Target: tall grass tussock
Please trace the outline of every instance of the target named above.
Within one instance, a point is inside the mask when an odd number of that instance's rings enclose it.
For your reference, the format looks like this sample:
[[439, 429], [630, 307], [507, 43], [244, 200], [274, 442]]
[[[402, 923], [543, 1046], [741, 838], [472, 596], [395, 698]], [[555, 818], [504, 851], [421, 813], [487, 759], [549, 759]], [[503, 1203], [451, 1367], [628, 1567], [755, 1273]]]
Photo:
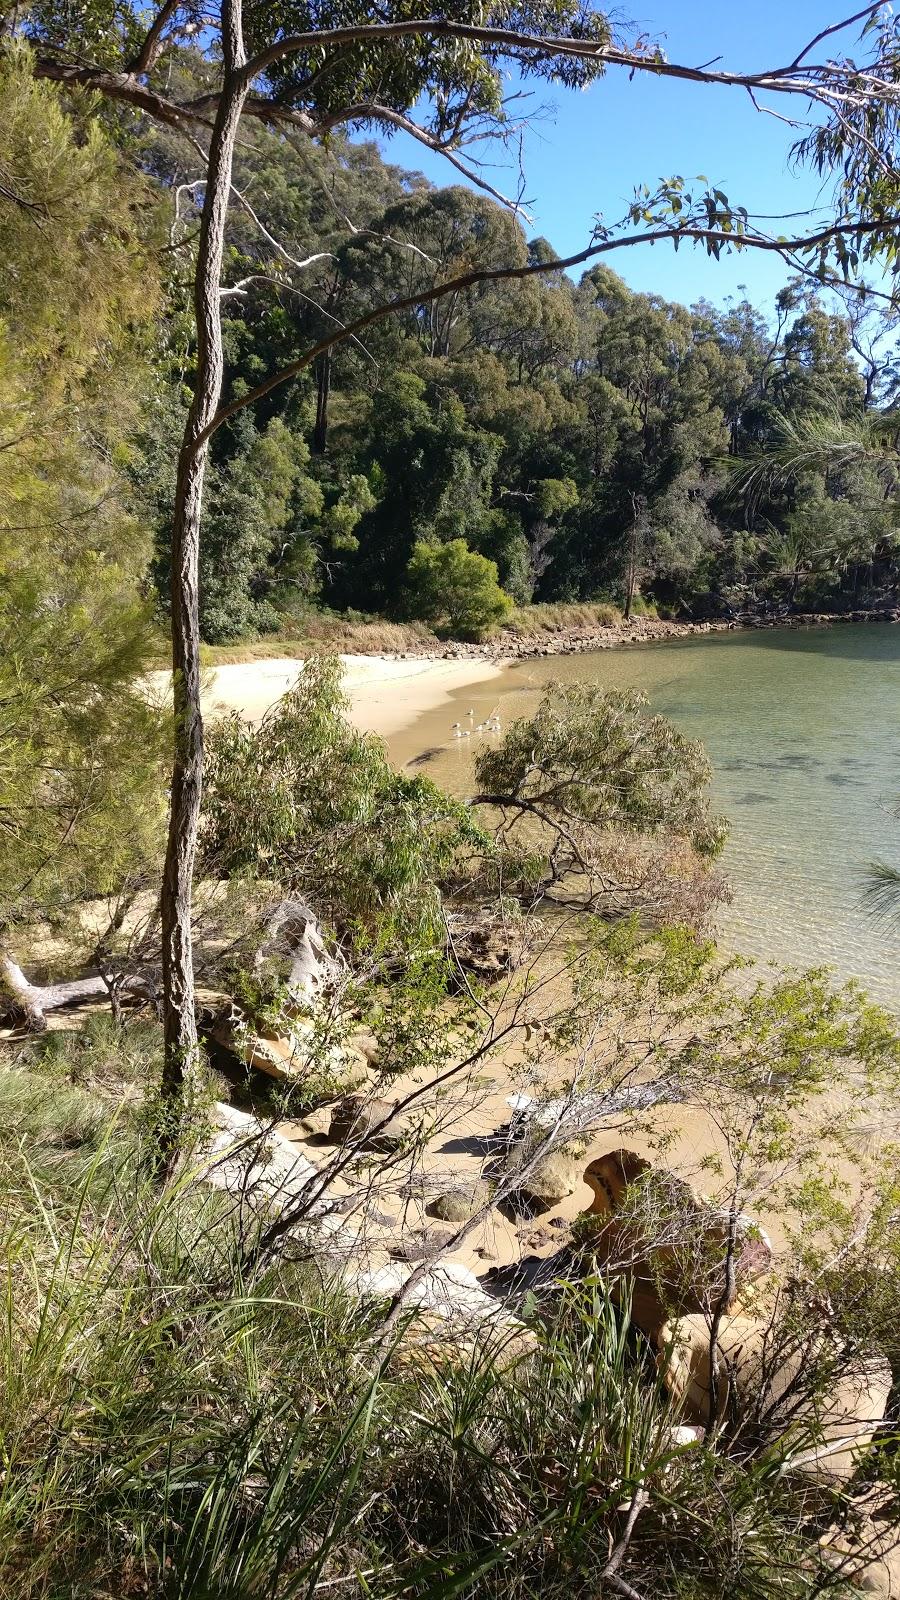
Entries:
[[[385, 1307], [360, 1304], [298, 1246], [256, 1270], [228, 1197], [196, 1184], [190, 1164], [163, 1190], [153, 1181], [143, 1085], [158, 1067], [156, 1034], [147, 1028], [133, 1042], [103, 1020], [84, 1033], [34, 1048], [0, 1074], [4, 1312], [0, 1337], [0, 1592], [6, 1600], [149, 1595], [172, 1600], [285, 1600], [293, 1596], [564, 1597], [808, 1596], [818, 1592], [809, 1523], [832, 1514], [766, 1462], [744, 1469], [674, 1432], [678, 1419], [644, 1347], [594, 1278], [560, 1289], [552, 1316], [523, 1310], [531, 1335], [511, 1345], [507, 1334], [451, 1344], [407, 1323], [385, 1351], [377, 1337]], [[627, 1544], [628, 1579], [617, 1576]], [[124, 1081], [112, 1087], [121, 1052]]]

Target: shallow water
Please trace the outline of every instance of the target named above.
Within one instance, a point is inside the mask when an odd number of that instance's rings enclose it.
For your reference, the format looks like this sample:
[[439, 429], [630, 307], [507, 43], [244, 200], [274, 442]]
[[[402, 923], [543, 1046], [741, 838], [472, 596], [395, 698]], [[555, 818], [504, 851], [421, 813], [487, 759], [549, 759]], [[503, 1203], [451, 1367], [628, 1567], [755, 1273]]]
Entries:
[[464, 793], [470, 786], [472, 760], [478, 737], [456, 743], [449, 729], [472, 707], [476, 725], [499, 705], [503, 722], [532, 710], [542, 686], [551, 680], [594, 681], [613, 687], [640, 687], [657, 708], [705, 743], [715, 768], [714, 804], [732, 823], [723, 863], [734, 890], [734, 902], [720, 913], [718, 927], [723, 943], [743, 953], [801, 965], [828, 963], [841, 975], [859, 977], [873, 995], [900, 1011], [900, 927], [875, 926], [860, 904], [860, 882], [867, 861], [880, 857], [900, 865], [900, 823], [889, 811], [900, 791], [900, 626], [841, 626], [827, 629], [739, 632], [579, 655], [518, 662], [501, 675], [460, 694], [389, 743], [394, 760], [411, 760], [445, 787]]

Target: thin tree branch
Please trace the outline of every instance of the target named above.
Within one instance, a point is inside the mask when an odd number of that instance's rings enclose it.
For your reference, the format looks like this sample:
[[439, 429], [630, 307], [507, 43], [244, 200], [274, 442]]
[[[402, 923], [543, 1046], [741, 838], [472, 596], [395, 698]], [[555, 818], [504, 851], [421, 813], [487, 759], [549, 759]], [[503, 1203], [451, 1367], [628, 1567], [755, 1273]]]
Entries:
[[817, 33], [798, 54], [791, 63], [790, 70], [799, 68], [803, 60], [817, 44], [881, 10], [884, 6], [884, 0], [874, 0], [853, 15], [837, 23], [829, 25]]
[[602, 240], [568, 257], [521, 266], [474, 270], [446, 282], [394, 300], [373, 309], [335, 333], [325, 336], [295, 361], [275, 373], [244, 395], [222, 406], [197, 441], [198, 448], [229, 418], [304, 370], [329, 349], [388, 316], [419, 307], [483, 283], [523, 279], [551, 272], [565, 271], [614, 250], [646, 243], [685, 239], [710, 245], [757, 249], [779, 254], [785, 259], [798, 250], [814, 248], [846, 234], [854, 236], [885, 230], [900, 219], [880, 218], [869, 223], [835, 224], [799, 240], [783, 241], [760, 235], [736, 234], [713, 228], [689, 228], [678, 226]]
[[[832, 98], [834, 81], [846, 80], [848, 84], [872, 75], [861, 74], [858, 67], [829, 63], [808, 65], [802, 78], [795, 75], [798, 63], [757, 73], [716, 72], [667, 61], [659, 55], [628, 51], [590, 40], [578, 40], [569, 36], [544, 37], [514, 30], [493, 28], [426, 17], [395, 22], [363, 24], [288, 36], [271, 44], [248, 61], [244, 70], [248, 82], [252, 82], [271, 66], [291, 55], [334, 47], [373, 44], [424, 34], [434, 38], [458, 39], [506, 50], [524, 50], [542, 57], [563, 56], [604, 66], [611, 65], [689, 81], [731, 87], [748, 87], [780, 93], [795, 93], [815, 99]], [[841, 31], [858, 18], [852, 16], [828, 29], [828, 33]]]
[[319, 130], [324, 132], [341, 125], [356, 121], [376, 121], [401, 130], [432, 151], [441, 155], [473, 184], [515, 214], [522, 215], [529, 223], [534, 220], [518, 200], [514, 200], [497, 189], [481, 176], [476, 166], [461, 159], [447, 142], [431, 134], [414, 120], [377, 102], [358, 102], [318, 124]]
[[164, 30], [169, 20], [178, 10], [180, 0], [165, 0], [153, 21], [144, 39], [138, 54], [128, 63], [127, 71], [136, 76], [149, 72], [156, 63], [162, 51]]
[[601, 1575], [603, 1584], [629, 1600], [642, 1600], [636, 1590], [619, 1576], [619, 1569], [627, 1553], [638, 1517], [648, 1502], [649, 1496], [645, 1488], [639, 1485], [633, 1493], [624, 1529]]
[[[65, 85], [89, 88], [132, 107], [153, 117], [165, 124], [181, 130], [186, 123], [195, 122], [211, 127], [213, 119], [188, 105], [176, 102], [148, 88], [130, 71], [115, 72], [96, 65], [68, 62], [42, 52], [35, 57], [35, 76]], [[209, 110], [214, 111], [220, 96], [214, 96]]]
[[[273, 43], [250, 60], [242, 70], [242, 80], [247, 89], [270, 66], [292, 54], [365, 43], [375, 44], [418, 35], [470, 41], [500, 50], [525, 51], [546, 60], [558, 56], [610, 66], [703, 84], [797, 95], [832, 106], [841, 99], [859, 105], [866, 97], [897, 101], [898, 86], [870, 70], [834, 62], [808, 65], [799, 75], [796, 60], [788, 66], [758, 73], [712, 71], [667, 61], [660, 55], [635, 53], [608, 45], [565, 37], [543, 37], [513, 30], [496, 29], [426, 17], [399, 22], [368, 24], [288, 36]], [[218, 92], [181, 104], [151, 90], [141, 81], [133, 67], [117, 72], [90, 63], [68, 60], [43, 48], [35, 59], [36, 74], [54, 81], [93, 88], [177, 127], [191, 121], [207, 122], [218, 104]], [[267, 122], [288, 121], [313, 137], [319, 129], [314, 116], [248, 93], [244, 112]], [[827, 34], [842, 31], [872, 7], [828, 28]], [[436, 147], [446, 153], [439, 139]]]

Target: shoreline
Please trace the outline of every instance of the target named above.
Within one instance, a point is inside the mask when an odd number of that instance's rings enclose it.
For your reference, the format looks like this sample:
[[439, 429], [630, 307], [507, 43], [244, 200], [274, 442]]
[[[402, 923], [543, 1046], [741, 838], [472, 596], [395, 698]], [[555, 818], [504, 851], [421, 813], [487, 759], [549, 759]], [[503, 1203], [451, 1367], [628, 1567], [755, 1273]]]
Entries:
[[737, 619], [715, 619], [685, 622], [641, 616], [614, 625], [592, 624], [519, 635], [503, 630], [495, 637], [480, 643], [453, 641], [413, 648], [400, 653], [393, 659], [445, 661], [476, 660], [505, 663], [524, 658], [574, 654], [723, 633], [767, 631], [781, 628], [808, 629], [847, 625], [900, 624], [900, 609], [886, 612], [862, 611], [843, 613], [797, 613], [782, 617]]
[[[350, 702], [349, 719], [357, 729], [387, 739], [411, 729], [421, 717], [449, 702], [458, 691], [492, 680], [517, 661], [587, 653], [732, 632], [768, 631], [776, 628], [808, 629], [834, 626], [900, 622], [900, 612], [800, 613], [787, 618], [679, 622], [641, 616], [617, 625], [589, 624], [518, 636], [506, 632], [482, 643], [427, 641], [399, 652], [341, 653], [345, 689]], [[296, 680], [311, 649], [308, 643], [299, 654], [253, 656], [204, 668], [202, 698], [204, 715], [211, 717], [236, 712], [251, 721], [259, 721]], [[154, 697], [169, 695], [172, 676], [167, 669], [148, 672], [145, 681]]]
[[[451, 701], [455, 693], [500, 674], [510, 658], [458, 660], [428, 657], [404, 658], [394, 656], [342, 654], [340, 658], [344, 668], [344, 688], [350, 702], [348, 717], [354, 728], [387, 739], [412, 727], [420, 717]], [[262, 719], [270, 708], [294, 685], [304, 666], [303, 658], [276, 656], [204, 669], [201, 694], [204, 717], [213, 718], [235, 711], [253, 723]], [[171, 675], [167, 670], [148, 673], [146, 681], [153, 696], [168, 696], [171, 691]]]

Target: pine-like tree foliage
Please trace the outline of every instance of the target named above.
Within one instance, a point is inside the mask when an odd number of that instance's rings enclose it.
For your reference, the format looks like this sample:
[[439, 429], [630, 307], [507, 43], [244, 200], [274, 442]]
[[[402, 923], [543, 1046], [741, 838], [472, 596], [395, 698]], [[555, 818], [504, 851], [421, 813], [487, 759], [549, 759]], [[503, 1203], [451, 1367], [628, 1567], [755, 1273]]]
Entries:
[[11, 51], [0, 61], [0, 163], [6, 191], [0, 201], [4, 248], [0, 271], [0, 734], [0, 925], [79, 895], [110, 892], [151, 847], [160, 819], [157, 721], [138, 683], [151, 638], [149, 613], [137, 590], [147, 548], [123, 502], [119, 466], [127, 452], [127, 428], [136, 414], [137, 390], [148, 374], [139, 357], [139, 331], [156, 304], [156, 277], [135, 225], [148, 198], [143, 184], [131, 182], [97, 123], [76, 127], [49, 86], [32, 81], [27, 53]]

